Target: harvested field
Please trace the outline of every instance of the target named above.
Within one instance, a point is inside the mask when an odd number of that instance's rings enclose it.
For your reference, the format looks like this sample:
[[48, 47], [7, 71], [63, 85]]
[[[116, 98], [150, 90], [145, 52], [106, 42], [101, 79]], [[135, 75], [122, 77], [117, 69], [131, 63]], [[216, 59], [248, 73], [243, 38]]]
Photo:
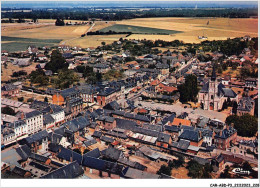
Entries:
[[18, 37], [27, 38], [46, 39], [68, 39], [76, 37], [81, 37], [79, 36], [89, 29], [89, 25], [75, 26], [60, 26], [48, 25], [48, 26], [36, 28], [33, 28], [25, 30], [19, 30], [19, 33], [16, 29], [16, 31], [2, 32], [2, 36]]
[[114, 41], [118, 41], [121, 38], [123, 38], [127, 35], [90, 35], [92, 36], [87, 36], [80, 38], [76, 38], [65, 42], [66, 45], [77, 46], [81, 46], [82, 48], [95, 47], [103, 45], [100, 43], [105, 42], [106, 44], [110, 44], [114, 42]]
[[[247, 35], [254, 37], [258, 36], [258, 19], [248, 18], [243, 19], [215, 18], [139, 18], [141, 19], [124, 20], [120, 22], [117, 22], [117, 24], [125, 24], [129, 25], [147, 27], [151, 27], [161, 29], [166, 29], [170, 30], [183, 31], [183, 32], [175, 34], [169, 35], [143, 35], [137, 34], [126, 37], [129, 39], [145, 39], [155, 40], [159, 39], [168, 41], [177, 40], [175, 39], [181, 40], [185, 42], [198, 43], [202, 41], [197, 38], [203, 35], [208, 37], [208, 40], [225, 40], [228, 38], [241, 37]], [[210, 23], [207, 25], [208, 21]], [[243, 27], [240, 26], [243, 25]]]
[[[155, 40], [159, 39], [169, 41], [175, 40], [177, 39], [185, 42], [198, 43], [202, 41], [197, 38], [203, 35], [208, 37], [208, 40], [224, 40], [228, 38], [240, 37], [247, 35], [254, 37], [258, 36], [258, 19], [249, 18], [241, 19], [217, 18], [176, 18], [163, 17], [159, 18], [142, 18], [118, 21], [96, 21], [94, 26], [90, 31], [95, 31], [99, 30], [106, 31], [113, 29], [121, 30], [133, 31], [137, 33], [151, 33], [149, 34], [134, 34], [127, 37], [129, 39], [142, 39]], [[107, 43], [107, 44], [119, 39], [122, 35], [118, 37], [114, 35], [94, 36], [88, 36], [81, 38], [79, 37], [91, 27], [88, 25], [76, 25], [60, 27], [54, 26], [55, 20], [49, 19], [44, 20], [40, 19], [38, 24], [20, 23], [22, 24], [14, 23], [3, 23], [1, 28], [2, 36], [16, 37], [21, 38], [48, 39], [56, 39], [63, 40], [63, 43], [73, 46], [90, 47], [96, 47], [101, 45], [102, 40]], [[65, 22], [73, 22], [71, 23], [82, 22], [79, 20], [65, 20]], [[157, 35], [154, 33], [168, 33], [165, 35]], [[8, 44], [6, 40], [3, 44]]]

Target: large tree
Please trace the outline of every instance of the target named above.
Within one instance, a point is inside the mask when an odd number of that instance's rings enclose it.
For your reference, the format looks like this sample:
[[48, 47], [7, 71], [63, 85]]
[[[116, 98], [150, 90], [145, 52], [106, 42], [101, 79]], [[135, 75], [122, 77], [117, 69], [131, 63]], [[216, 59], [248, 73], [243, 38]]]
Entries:
[[8, 106], [4, 107], [1, 108], [1, 113], [10, 115], [14, 116], [16, 114], [14, 110]]
[[197, 81], [197, 77], [194, 75], [188, 75], [185, 79], [185, 83], [179, 86], [178, 85], [178, 89], [180, 93], [180, 101], [183, 102], [191, 101], [196, 102], [197, 98], [198, 91]]
[[49, 62], [45, 65], [45, 69], [47, 70], [51, 70], [53, 73], [57, 73], [58, 71], [58, 70], [66, 68], [66, 69], [68, 68], [68, 64], [65, 61], [65, 59], [59, 51], [55, 50], [53, 50], [51, 55], [51, 59], [50, 62]]
[[245, 114], [241, 116], [233, 115], [231, 115], [226, 118], [226, 123], [229, 125], [234, 124], [234, 128], [237, 130], [237, 134], [241, 136], [248, 137], [256, 136], [255, 135], [258, 129], [258, 121], [256, 117], [252, 116], [249, 114]]
[[78, 76], [71, 70], [65, 69], [61, 69], [63, 70], [60, 70], [58, 74], [58, 78], [55, 79], [54, 82], [56, 86], [56, 88], [63, 89], [68, 88], [73, 84], [79, 80]]
[[32, 71], [29, 76], [31, 83], [35, 83], [41, 85], [39, 86], [43, 86], [48, 85], [49, 81], [49, 78], [47, 77], [42, 69], [37, 69], [36, 71]]
[[187, 169], [189, 170], [188, 175], [189, 176], [193, 178], [211, 178], [211, 173], [213, 169], [211, 165], [210, 164], [202, 165], [197, 162], [198, 161], [192, 160], [188, 162], [188, 164]]
[[158, 175], [163, 174], [170, 176], [171, 176], [171, 168], [170, 167], [163, 164], [157, 172], [157, 174], [160, 174]]

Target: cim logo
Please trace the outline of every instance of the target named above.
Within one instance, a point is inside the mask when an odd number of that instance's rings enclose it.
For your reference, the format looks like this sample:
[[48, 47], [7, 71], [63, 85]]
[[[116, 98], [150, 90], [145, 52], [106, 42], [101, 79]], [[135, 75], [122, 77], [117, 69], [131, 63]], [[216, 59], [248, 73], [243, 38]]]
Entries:
[[232, 171], [232, 172], [243, 175], [249, 175], [250, 173], [250, 171], [243, 170], [242, 168], [234, 168]]

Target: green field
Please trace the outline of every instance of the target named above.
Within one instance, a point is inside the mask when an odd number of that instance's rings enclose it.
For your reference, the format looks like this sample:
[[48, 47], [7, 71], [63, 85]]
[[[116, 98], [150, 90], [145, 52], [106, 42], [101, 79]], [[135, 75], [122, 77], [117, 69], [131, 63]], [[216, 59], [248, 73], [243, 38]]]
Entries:
[[130, 25], [120, 24], [115, 24], [115, 25], [104, 28], [98, 31], [103, 32], [109, 32], [111, 29], [111, 31], [120, 32], [132, 32], [134, 34], [157, 34], [155, 35], [162, 34], [171, 34], [182, 33], [181, 31], [171, 30], [160, 29], [147, 27], [134, 26]]
[[[26, 38], [12, 37], [2, 36], [1, 39], [4, 43], [1, 43], [1, 50], [6, 50], [9, 52], [23, 51], [27, 50], [28, 46], [31, 45], [35, 45], [36, 47], [53, 46], [59, 44], [59, 42], [62, 40], [56, 39], [40, 39]], [[8, 42], [5, 42], [6, 41]]]

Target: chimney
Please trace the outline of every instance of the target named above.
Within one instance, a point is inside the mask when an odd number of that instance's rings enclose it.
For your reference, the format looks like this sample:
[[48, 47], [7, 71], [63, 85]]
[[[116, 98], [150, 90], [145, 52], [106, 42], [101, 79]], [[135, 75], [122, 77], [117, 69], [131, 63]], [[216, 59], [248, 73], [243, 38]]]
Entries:
[[73, 162], [73, 152], [71, 152], [70, 161], [71, 162]]
[[21, 112], [21, 120], [25, 119], [24, 118], [24, 112]]

